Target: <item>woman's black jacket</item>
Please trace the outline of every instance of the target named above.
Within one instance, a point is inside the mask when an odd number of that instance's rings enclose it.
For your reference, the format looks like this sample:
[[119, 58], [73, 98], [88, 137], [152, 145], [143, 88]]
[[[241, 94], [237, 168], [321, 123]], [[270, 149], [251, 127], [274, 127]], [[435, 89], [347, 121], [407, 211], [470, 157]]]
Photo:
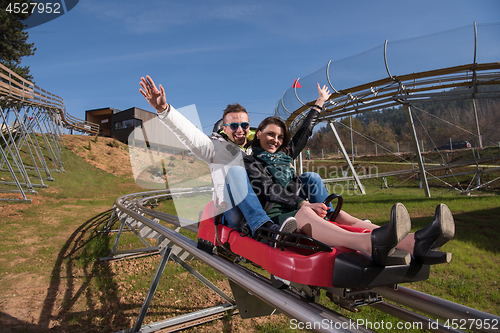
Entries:
[[[298, 209], [298, 205], [303, 199], [298, 196], [302, 183], [295, 173], [289, 184], [284, 188], [275, 182], [270, 172], [267, 168], [265, 163], [254, 156], [244, 156], [245, 167], [252, 187], [265, 211], [269, 212], [275, 202], [292, 210]], [[308, 139], [311, 135], [314, 127], [318, 120], [319, 112], [312, 107], [308, 114], [302, 123], [299, 129], [290, 141], [288, 145], [288, 155], [295, 159], [305, 147]]]

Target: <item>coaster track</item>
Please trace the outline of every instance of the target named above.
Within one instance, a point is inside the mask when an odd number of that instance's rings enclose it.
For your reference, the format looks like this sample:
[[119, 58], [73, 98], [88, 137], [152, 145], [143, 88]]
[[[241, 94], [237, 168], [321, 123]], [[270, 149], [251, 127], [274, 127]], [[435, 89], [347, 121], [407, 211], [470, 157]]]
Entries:
[[[476, 25], [475, 21], [473, 25], [425, 36], [393, 42], [385, 41], [383, 45], [354, 56], [333, 62], [329, 61], [325, 67], [302, 79], [296, 79], [292, 87], [285, 91], [276, 106], [274, 114], [286, 120], [292, 131], [300, 123], [305, 111], [312, 107], [316, 96], [316, 82], [328, 85], [333, 92], [320, 115], [320, 120], [327, 121], [353, 115], [402, 105], [462, 99], [474, 99], [500, 97], [500, 59], [497, 49], [499, 43], [500, 23]], [[488, 90], [480, 89], [487, 86]], [[361, 84], [349, 85], [356, 82]]]
[[[60, 157], [61, 153], [60, 143], [62, 134], [61, 127], [96, 136], [99, 132], [99, 125], [76, 118], [66, 112], [63, 99], [40, 88], [31, 82], [19, 76], [4, 65], [0, 64], [0, 127], [1, 131], [0, 142], [0, 172], [7, 172], [6, 177], [0, 177], [0, 185], [6, 185], [5, 188], [0, 188], [0, 192], [9, 194], [1, 197], [0, 201], [31, 201], [25, 193], [36, 193], [35, 188], [48, 186], [43, 181], [52, 180], [51, 172], [65, 171]], [[18, 195], [12, 196], [11, 193], [20, 193], [20, 198]]]
[[[159, 201], [180, 195], [212, 190], [207, 188], [200, 189], [183, 189], [143, 192], [126, 195], [115, 199], [115, 216], [121, 215], [121, 231], [126, 223], [130, 226], [133, 220], [134, 229], [149, 228], [148, 234], [155, 232], [160, 238], [163, 245], [165, 239], [170, 242], [169, 248], [176, 253], [182, 252], [189, 253], [190, 258], [196, 258], [227, 277], [230, 283], [234, 283], [266, 304], [291, 318], [304, 323], [333, 323], [325, 326], [319, 324], [311, 331], [320, 332], [373, 332], [362, 325], [357, 325], [352, 329], [352, 320], [341, 315], [335, 311], [320, 305], [303, 296], [296, 288], [282, 290], [272, 287], [270, 280], [238, 264], [216, 255], [211, 255], [197, 248], [196, 242], [179, 233], [178, 229], [173, 230], [160, 223], [167, 222], [179, 228], [186, 223], [187, 219], [180, 219], [176, 216], [156, 211], [145, 206], [155, 206]], [[477, 332], [495, 332], [499, 328], [489, 329], [480, 323], [500, 323], [500, 317], [404, 287], [398, 285], [397, 289], [386, 287], [373, 288], [372, 292], [398, 304], [396, 305], [382, 301], [369, 305], [377, 309], [409, 322], [420, 323], [425, 329], [437, 332], [463, 332], [445, 324], [450, 321], [472, 323], [467, 329]], [[149, 303], [142, 309], [135, 326], [130, 332], [149, 332], [151, 327], [158, 329], [168, 329], [179, 322], [179, 318], [173, 318], [161, 323], [142, 325]], [[183, 328], [198, 324], [199, 317], [183, 320]], [[196, 222], [192, 221], [189, 230], [197, 232]], [[424, 312], [439, 322], [414, 311]], [[149, 297], [153, 295], [156, 287], [150, 288]], [[329, 293], [337, 292], [332, 288], [324, 288]], [[405, 309], [401, 306], [410, 307], [413, 311]], [[113, 225], [111, 220], [108, 229]], [[142, 229], [141, 234], [146, 233]], [[171, 248], [177, 248], [177, 252]]]
[[[455, 30], [393, 43], [389, 44], [387, 39], [383, 46], [369, 50], [364, 53], [335, 62], [329, 61], [326, 66], [301, 80], [297, 78], [292, 87], [285, 91], [275, 107], [274, 115], [284, 119], [292, 132], [298, 128], [310, 109], [314, 104], [317, 96], [316, 83], [327, 85], [333, 92], [319, 116], [319, 122], [327, 122], [334, 133], [338, 145], [344, 157], [348, 155], [333, 124], [338, 119], [367, 112], [402, 106], [406, 113], [414, 151], [418, 160], [419, 172], [426, 196], [431, 197], [427, 180], [426, 168], [421, 154], [412, 114], [411, 107], [416, 104], [469, 99], [473, 101], [479, 147], [483, 148], [475, 102], [475, 99], [500, 98], [500, 56], [495, 50], [499, 42], [500, 24], [481, 25], [481, 47], [478, 47], [478, 28], [475, 22], [472, 27], [474, 38], [471, 43], [469, 26]], [[350, 160], [346, 158], [352, 174], [352, 180], [356, 181], [361, 193], [365, 194], [364, 188]], [[362, 78], [370, 76], [375, 81], [349, 86], [353, 82], [361, 82]], [[391, 68], [400, 66], [405, 69], [396, 71]], [[440, 67], [444, 64], [455, 64], [454, 66]], [[421, 70], [414, 71], [415, 66]], [[408, 55], [412, 56], [409, 61]]]
[[[328, 70], [330, 63], [326, 67], [325, 77], [330, 84], [330, 88], [334, 91], [320, 115], [320, 121], [326, 121], [341, 118], [348, 116], [407, 104], [424, 103], [462, 99], [475, 99], [500, 97], [500, 62], [479, 64], [474, 63], [470, 64], [397, 76], [391, 76], [347, 89], [337, 90], [331, 85]], [[274, 113], [279, 116], [288, 115], [286, 122], [292, 129], [296, 127], [304, 117], [304, 112], [314, 105], [314, 101], [310, 101], [293, 111], [289, 111], [282, 97]], [[285, 91], [284, 95], [295, 95], [300, 102], [296, 86]], [[484, 91], [478, 89], [486, 85], [492, 90]]]
[[69, 114], [66, 110], [63, 99], [56, 95], [52, 94], [37, 86], [33, 83], [23, 78], [0, 63], [0, 100], [3, 105], [31, 107], [41, 108], [50, 113], [55, 121], [60, 121], [61, 125], [69, 129], [76, 130], [80, 132], [97, 135], [99, 132], [99, 125], [94, 123], [79, 119]]

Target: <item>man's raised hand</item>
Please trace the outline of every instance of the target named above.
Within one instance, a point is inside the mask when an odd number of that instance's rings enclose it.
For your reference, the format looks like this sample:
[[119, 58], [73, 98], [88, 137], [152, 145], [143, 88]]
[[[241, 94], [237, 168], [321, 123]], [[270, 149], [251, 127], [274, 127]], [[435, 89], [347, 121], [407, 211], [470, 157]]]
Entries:
[[166, 110], [168, 106], [164, 89], [161, 84], [159, 86], [160, 90], [157, 89], [155, 84], [153, 80], [152, 80], [150, 76], [146, 76], [146, 80], [144, 77], [141, 77], [140, 87], [141, 86], [140, 92], [146, 99], [151, 106], [156, 109], [158, 113], [160, 113]]

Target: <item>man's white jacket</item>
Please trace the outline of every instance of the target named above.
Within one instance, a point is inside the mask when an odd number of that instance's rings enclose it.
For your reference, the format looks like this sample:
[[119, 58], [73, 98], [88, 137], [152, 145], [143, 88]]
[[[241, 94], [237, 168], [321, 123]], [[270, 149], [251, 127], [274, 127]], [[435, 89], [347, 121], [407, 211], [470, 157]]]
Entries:
[[169, 110], [158, 114], [159, 119], [190, 151], [209, 165], [215, 192], [217, 202], [224, 202], [224, 192], [225, 178], [228, 170], [233, 166], [239, 166], [244, 167], [243, 156], [251, 153], [250, 149], [246, 150], [232, 142], [225, 139], [222, 135], [215, 133], [208, 138], [205, 134], [174, 108], [170, 105]]

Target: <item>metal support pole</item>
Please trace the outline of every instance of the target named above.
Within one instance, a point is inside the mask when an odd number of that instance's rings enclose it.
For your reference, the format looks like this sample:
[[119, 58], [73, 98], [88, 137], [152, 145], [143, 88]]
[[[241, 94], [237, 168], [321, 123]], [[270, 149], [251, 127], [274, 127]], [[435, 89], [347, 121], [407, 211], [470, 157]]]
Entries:
[[[46, 149], [49, 155], [50, 156], [48, 156], [53, 165], [56, 172], [60, 172], [56, 164], [56, 160], [55, 155], [54, 155], [52, 146], [49, 142], [48, 138], [49, 134], [46, 124], [45, 118], [43, 114], [40, 114], [40, 117], [36, 117], [37, 124], [40, 130], [40, 133], [44, 141]], [[42, 110], [39, 111], [43, 112]]]
[[235, 300], [234, 300], [215, 285], [205, 277], [184, 261], [172, 253], [171, 258], [188, 272], [196, 278], [202, 283], [216, 293], [222, 298], [228, 302], [234, 305], [236, 305], [236, 304]]
[[33, 135], [34, 141], [36, 144], [36, 151], [40, 161], [43, 167], [48, 180], [52, 181], [53, 180], [54, 180], [51, 175], [44, 157], [43, 154], [40, 144], [37, 138], [36, 132], [35, 125], [39, 126], [38, 116], [38, 112], [33, 112], [33, 119], [31, 123], [30, 121], [30, 130]]
[[481, 184], [481, 172], [479, 168], [479, 166], [477, 166], [477, 174], [476, 172], [477, 178], [477, 186], [480, 186]]
[[114, 206], [113, 209], [111, 216], [109, 221], [104, 229], [105, 230], [109, 231], [109, 229], [110, 231], [113, 224], [112, 222], [116, 214], [116, 206]]
[[55, 123], [55, 119], [52, 118], [54, 117], [50, 117], [50, 121], [48, 123], [48, 127], [50, 130], [49, 136], [51, 139], [53, 143], [53, 151], [57, 159], [57, 163], [59, 166], [60, 171], [65, 171], [63, 165], [60, 155], [61, 149], [59, 144], [57, 127]]
[[418, 160], [419, 167], [421, 178], [426, 196], [430, 198], [431, 196], [428, 184], [422, 157], [416, 133], [412, 115], [410, 106], [408, 104], [404, 104], [408, 121], [411, 131], [411, 133]]
[[[31, 133], [33, 132], [29, 129], [30, 121], [29, 117], [28, 112], [24, 107], [24, 117], [21, 117], [20, 110], [21, 112], [21, 107], [16, 114], [19, 126], [19, 129], [21, 133], [21, 136], [18, 141], [18, 148], [20, 152], [24, 144], [26, 146], [27, 150], [31, 159], [31, 161], [34, 167], [34, 170], [37, 174], [42, 186], [47, 186], [43, 183], [43, 179], [40, 173], [40, 170], [37, 164], [31, 147], [33, 147], [33, 149], [37, 155], [37, 157], [40, 157], [38, 152], [31, 138]], [[27, 170], [29, 168], [25, 167]]]
[[365, 191], [364, 187], [360, 181], [360, 180], [351, 162], [343, 144], [336, 130], [331, 121], [327, 121], [334, 135], [341, 150], [344, 155], [355, 180], [362, 194], [366, 194]]
[[[8, 159], [9, 153], [14, 163], [24, 180], [26, 185], [31, 193], [35, 192], [31, 183], [18, 149], [15, 138], [19, 137], [19, 135], [14, 133], [10, 130], [8, 126], [6, 126], [9, 141], [7, 142], [5, 139], [5, 135], [2, 135], [2, 138], [5, 143], [5, 147], [7, 151], [5, 155], [5, 160], [7, 164], [9, 163]], [[8, 124], [7, 119], [9, 119], [2, 114], [2, 117], [5, 124]], [[18, 119], [17, 112], [16, 108], [10, 108], [15, 113], [16, 119]], [[17, 124], [18, 130], [19, 132], [19, 124]]]
[[11, 166], [7, 160], [7, 157], [4, 152], [0, 144], [0, 152], [2, 156], [7, 162], [7, 166], [11, 174], [11, 175], [15, 181], [16, 184], [19, 191], [23, 197], [23, 200], [27, 201], [31, 201], [31, 199], [27, 199], [27, 198], [21, 186], [21, 185], [17, 179], [17, 178], [15, 175], [14, 171]]
[[298, 157], [299, 161], [298, 159], [299, 167], [299, 173], [298, 173], [299, 175], [303, 174], [303, 167], [302, 152], [300, 152]]
[[474, 24], [474, 55], [473, 82], [473, 87], [474, 91], [472, 97], [473, 106], [476, 124], [479, 141], [479, 146], [481, 150], [483, 148], [482, 139], [480, 131], [477, 113], [477, 110], [475, 100], [475, 94], [478, 90], [477, 81], [477, 73], [476, 69], [477, 63], [477, 26], [475, 21]]
[[[123, 223], [139, 238], [146, 247], [151, 247], [151, 246], [140, 234], [132, 225], [125, 220]], [[139, 229], [139, 224], [141, 224], [140, 222], [136, 222], [138, 223], [138, 227]]]
[[160, 251], [160, 253], [162, 258], [159, 264], [156, 272], [153, 279], [144, 302], [141, 309], [136, 322], [131, 332], [139, 332], [143, 322], [146, 314], [152, 301], [154, 295], [167, 262], [170, 256], [171, 251], [171, 247], [166, 247]]
[[352, 163], [354, 163], [354, 149], [353, 138], [352, 121], [352, 114], [350, 117], [350, 133], [351, 145], [351, 149]]
[[483, 149], [482, 136], [481, 136], [479, 124], [478, 119], [476, 104], [475, 99], [472, 99], [474, 112], [476, 125], [478, 137], [479, 142], [479, 146], [482, 150]]
[[124, 227], [125, 225], [125, 221], [121, 221], [121, 222], [118, 234], [116, 238], [113, 246], [111, 251], [109, 252], [114, 253], [115, 253], [118, 246], [119, 241], [123, 232]]
[[[3, 133], [2, 137], [1, 137], [4, 142], [4, 146], [6, 149], [6, 154], [7, 158], [12, 155], [13, 156], [10, 146], [14, 144], [13, 141], [14, 141], [13, 134], [10, 132], [15, 129], [16, 129], [16, 124], [13, 120], [12, 122], [12, 126], [8, 126], [9, 115], [12, 110], [12, 106], [7, 106], [5, 114], [3, 111], [1, 115], [6, 128], [2, 128]], [[4, 164], [3, 165], [3, 161], [0, 165], [0, 168], [4, 169], [3, 168]]]

